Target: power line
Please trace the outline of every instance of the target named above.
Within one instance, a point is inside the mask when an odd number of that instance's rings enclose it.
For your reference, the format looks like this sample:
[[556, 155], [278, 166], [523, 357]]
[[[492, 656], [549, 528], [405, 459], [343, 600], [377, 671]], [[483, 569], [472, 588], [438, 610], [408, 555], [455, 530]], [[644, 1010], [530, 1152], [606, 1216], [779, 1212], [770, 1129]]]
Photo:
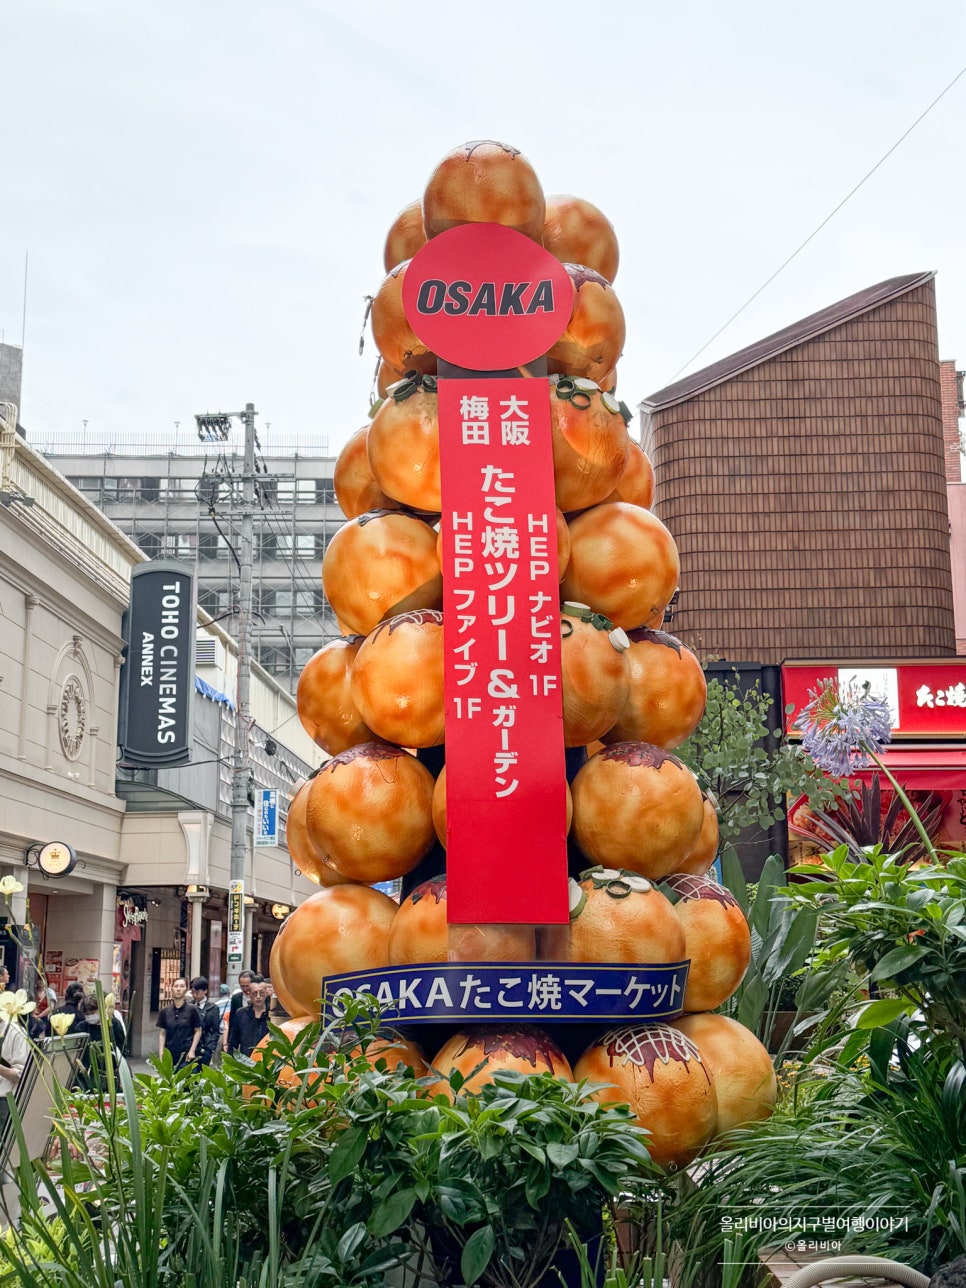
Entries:
[[771, 275], [683, 365], [667, 383], [673, 383], [758, 297], [818, 234], [892, 154], [941, 100], [966, 73], [965, 65], [862, 178], [830, 212], [812, 232], [783, 262]]

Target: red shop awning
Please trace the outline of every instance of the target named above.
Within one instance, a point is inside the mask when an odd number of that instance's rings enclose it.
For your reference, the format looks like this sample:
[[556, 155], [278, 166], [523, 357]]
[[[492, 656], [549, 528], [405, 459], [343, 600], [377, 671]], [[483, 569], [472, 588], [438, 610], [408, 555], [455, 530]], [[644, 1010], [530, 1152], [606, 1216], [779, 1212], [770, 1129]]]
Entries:
[[[881, 756], [882, 761], [903, 787], [920, 790], [937, 791], [966, 790], [966, 747], [903, 747], [894, 745], [885, 749]], [[873, 764], [870, 768], [854, 771], [851, 777], [867, 781], [877, 770]]]

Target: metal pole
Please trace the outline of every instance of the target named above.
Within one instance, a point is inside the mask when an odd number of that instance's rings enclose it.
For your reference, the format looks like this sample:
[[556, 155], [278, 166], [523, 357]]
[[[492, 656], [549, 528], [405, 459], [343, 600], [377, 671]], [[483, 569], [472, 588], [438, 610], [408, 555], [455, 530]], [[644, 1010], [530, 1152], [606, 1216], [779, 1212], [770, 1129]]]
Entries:
[[[233, 765], [232, 792], [232, 832], [230, 856], [230, 880], [246, 882], [249, 847], [248, 835], [250, 764], [248, 741], [250, 722], [251, 630], [253, 602], [253, 542], [255, 479], [255, 407], [248, 403], [242, 416], [245, 431], [239, 564], [239, 611], [236, 701], [236, 734]], [[249, 964], [250, 948], [247, 910], [242, 905], [243, 961], [228, 961], [227, 982], [231, 991], [237, 987], [240, 971]]]
[[193, 900], [191, 904], [191, 938], [189, 968], [189, 977], [193, 978], [201, 975], [201, 957], [203, 926], [203, 904], [201, 900]]

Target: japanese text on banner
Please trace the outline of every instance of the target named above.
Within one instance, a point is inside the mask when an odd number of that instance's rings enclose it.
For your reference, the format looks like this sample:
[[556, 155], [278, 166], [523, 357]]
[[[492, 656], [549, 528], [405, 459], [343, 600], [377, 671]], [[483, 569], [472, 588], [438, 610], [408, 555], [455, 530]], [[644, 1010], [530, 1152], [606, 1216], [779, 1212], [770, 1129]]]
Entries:
[[443, 553], [446, 713], [448, 911], [451, 922], [544, 923], [566, 921], [565, 781], [562, 726], [556, 532], [548, 384], [537, 379], [441, 379], [439, 396]]

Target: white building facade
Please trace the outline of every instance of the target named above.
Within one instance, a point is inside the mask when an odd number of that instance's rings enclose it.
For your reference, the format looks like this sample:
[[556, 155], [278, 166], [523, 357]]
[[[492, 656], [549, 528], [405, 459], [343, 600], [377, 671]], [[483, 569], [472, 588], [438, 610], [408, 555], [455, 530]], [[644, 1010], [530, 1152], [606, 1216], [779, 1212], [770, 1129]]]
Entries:
[[[146, 555], [17, 433], [15, 407], [0, 405], [0, 875], [11, 873], [27, 887], [0, 914], [9, 923], [2, 949], [13, 973], [28, 971], [30, 955], [19, 948], [30, 943], [59, 994], [72, 978], [116, 989], [128, 1012], [135, 1054], [154, 1048], [156, 1009], [165, 1003], [171, 979], [186, 971], [223, 979], [230, 840], [229, 787], [234, 737], [235, 645], [201, 612], [192, 762], [175, 770], [117, 771], [119, 672], [124, 657], [123, 618], [129, 600], [131, 571]], [[324, 758], [302, 731], [288, 689], [256, 666], [252, 678], [252, 727], [249, 734], [254, 787], [276, 788], [283, 818], [289, 791]], [[280, 829], [279, 844], [248, 853], [246, 958], [264, 970], [280, 916], [317, 888], [294, 869]], [[73, 847], [78, 861], [68, 875], [46, 877], [36, 865], [38, 847], [53, 840]]]

